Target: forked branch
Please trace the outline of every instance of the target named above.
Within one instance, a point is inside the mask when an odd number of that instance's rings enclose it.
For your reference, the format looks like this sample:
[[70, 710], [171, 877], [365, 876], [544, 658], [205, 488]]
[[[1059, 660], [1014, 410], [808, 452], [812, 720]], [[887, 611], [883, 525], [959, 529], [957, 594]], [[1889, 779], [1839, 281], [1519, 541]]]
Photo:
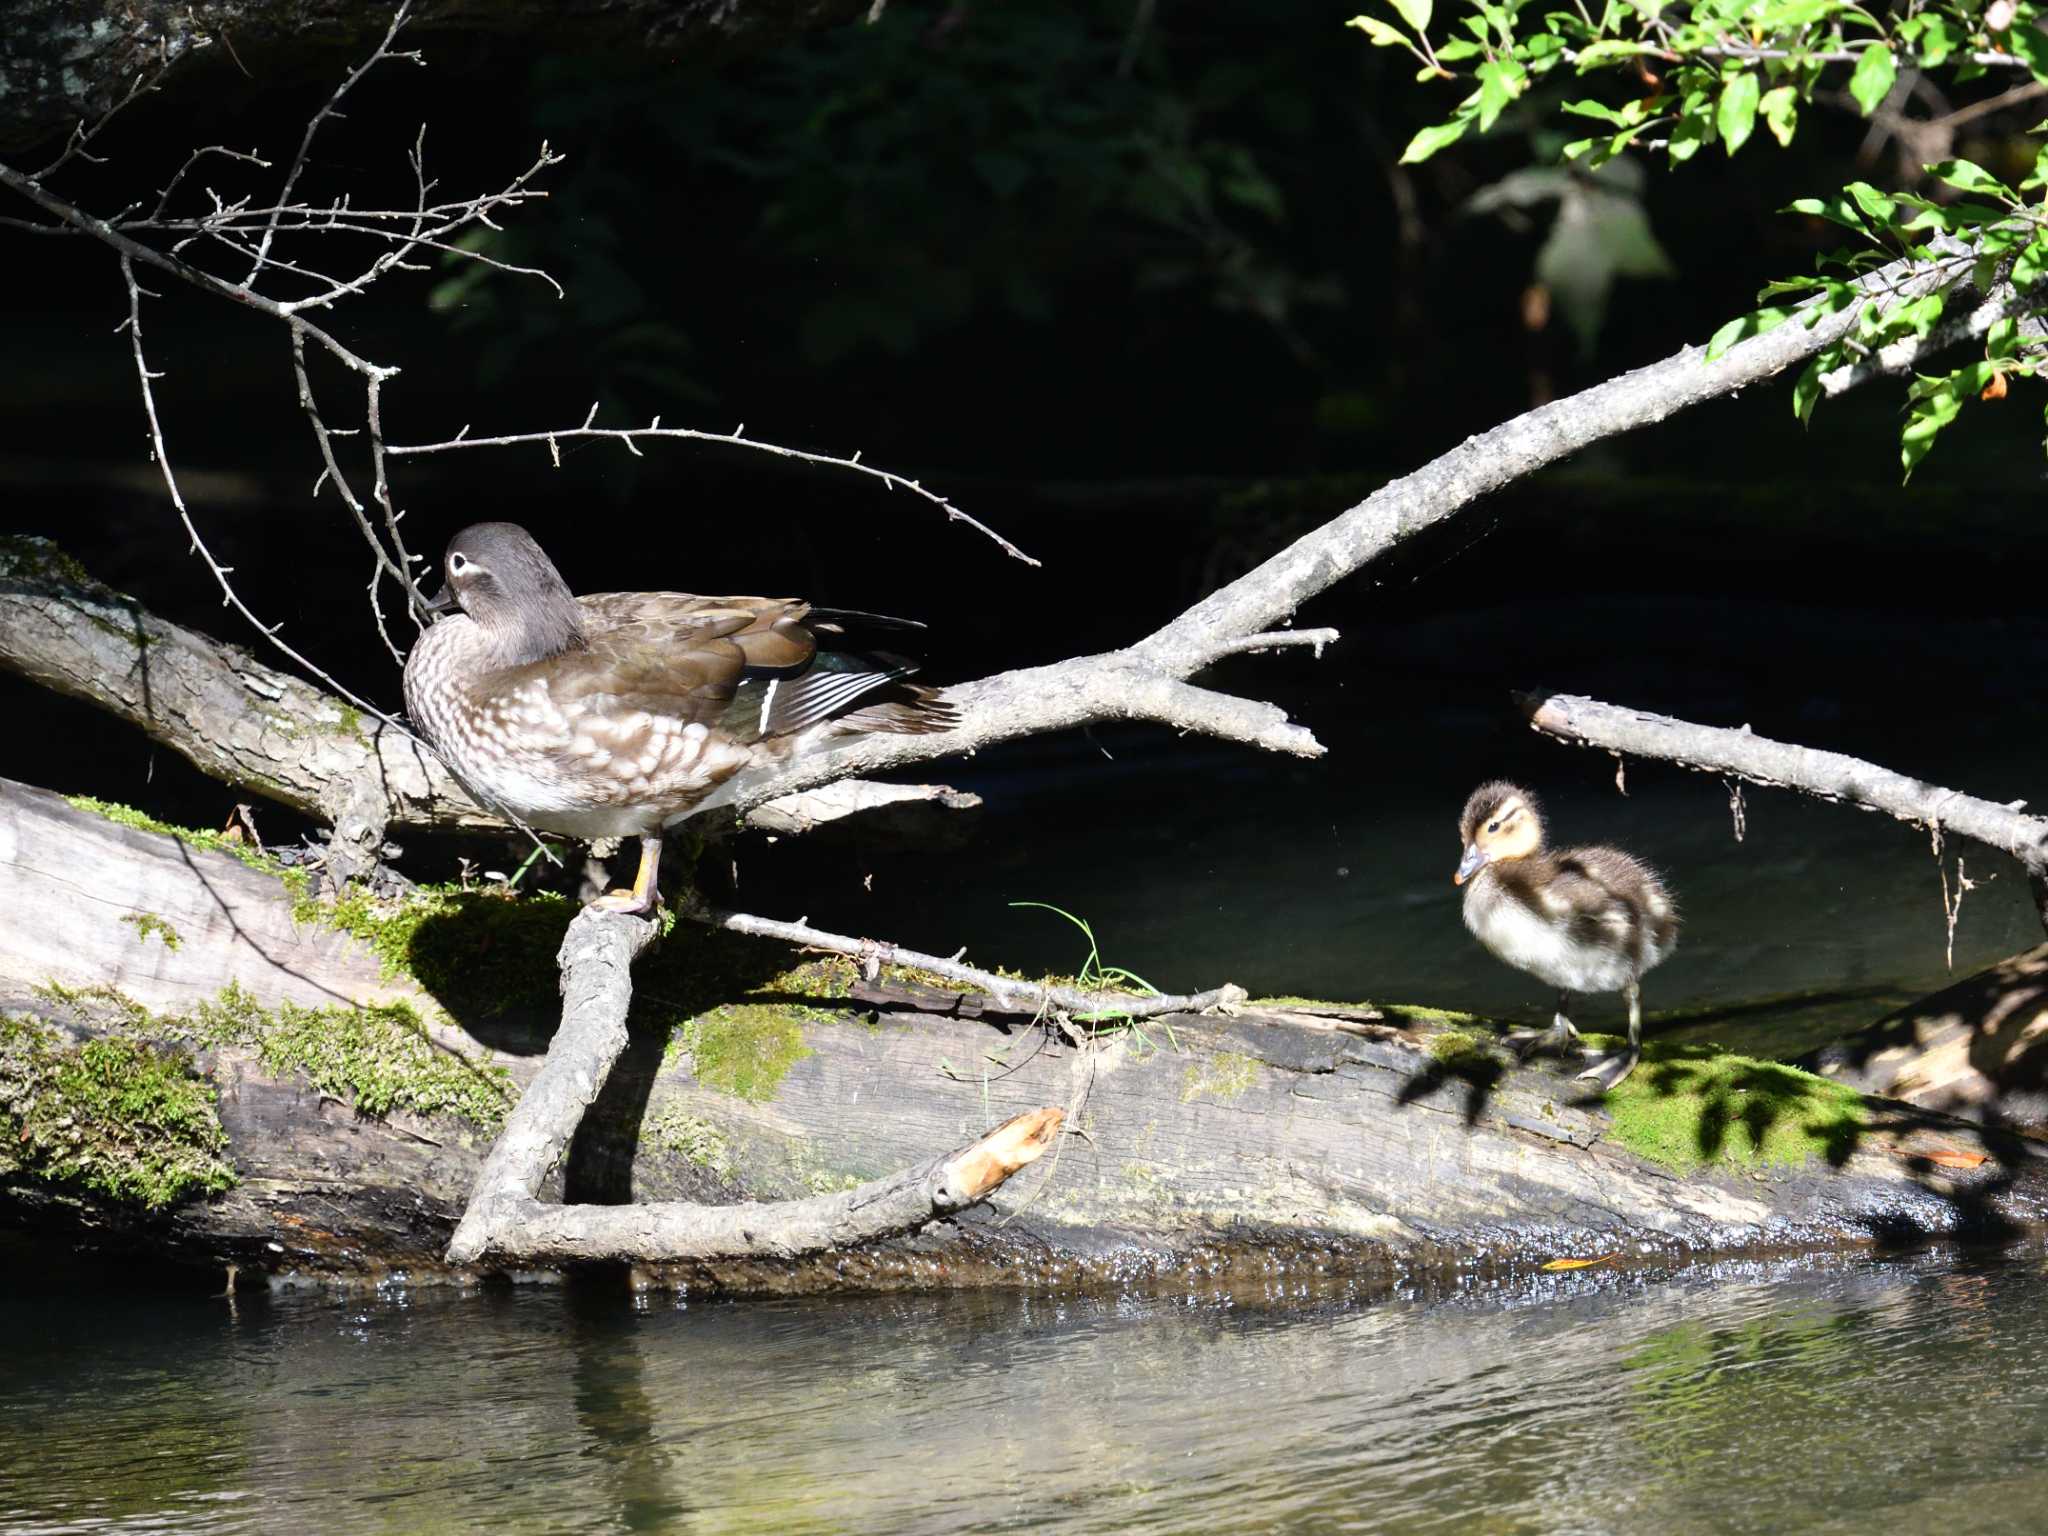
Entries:
[[671, 1201], [627, 1206], [551, 1205], [537, 1195], [627, 1044], [631, 962], [651, 941], [655, 926], [633, 917], [587, 910], [570, 925], [560, 952], [564, 1015], [540, 1072], [517, 1104], [485, 1163], [447, 1253], [450, 1264], [469, 1265], [483, 1261], [551, 1263], [633, 1260], [644, 1262], [796, 1257], [910, 1231], [980, 1201], [1050, 1147], [1065, 1117], [1062, 1109], [1047, 1106], [1015, 1117], [965, 1146], [932, 1161], [836, 1194], [788, 1201], [717, 1207]]

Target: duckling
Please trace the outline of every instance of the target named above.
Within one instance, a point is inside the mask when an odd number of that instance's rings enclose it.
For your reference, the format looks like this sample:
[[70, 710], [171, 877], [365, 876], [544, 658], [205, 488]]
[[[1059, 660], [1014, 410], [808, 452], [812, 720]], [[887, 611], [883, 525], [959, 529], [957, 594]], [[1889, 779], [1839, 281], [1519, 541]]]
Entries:
[[1611, 1090], [1627, 1077], [1639, 1060], [1641, 1032], [1640, 979], [1675, 948], [1679, 922], [1673, 899], [1654, 870], [1625, 852], [1601, 846], [1551, 851], [1544, 847], [1544, 827], [1534, 795], [1514, 784], [1494, 780], [1481, 785], [1467, 800], [1459, 824], [1463, 853], [1453, 883], [1465, 888], [1462, 906], [1465, 925], [1494, 956], [1559, 988], [1557, 1010], [1550, 1030], [1511, 1036], [1520, 1055], [1539, 1049], [1567, 1050], [1580, 1034], [1568, 1016], [1573, 993], [1623, 991], [1630, 1011], [1628, 1049], [1593, 1065], [1579, 1075]]
[[632, 891], [598, 898], [605, 909], [646, 914], [658, 904], [658, 865], [664, 831], [702, 808], [727, 781], [863, 733], [926, 733], [948, 730], [958, 718], [936, 691], [901, 681], [917, 667], [903, 656], [859, 644], [863, 632], [891, 640], [922, 625], [783, 599], [646, 592], [575, 596], [541, 547], [515, 523], [474, 524], [454, 536], [443, 563], [448, 587], [428, 605], [442, 616], [421, 636], [404, 665], [404, 691], [409, 713], [456, 775], [486, 805], [510, 812], [532, 827], [583, 839], [636, 836], [642, 859]]

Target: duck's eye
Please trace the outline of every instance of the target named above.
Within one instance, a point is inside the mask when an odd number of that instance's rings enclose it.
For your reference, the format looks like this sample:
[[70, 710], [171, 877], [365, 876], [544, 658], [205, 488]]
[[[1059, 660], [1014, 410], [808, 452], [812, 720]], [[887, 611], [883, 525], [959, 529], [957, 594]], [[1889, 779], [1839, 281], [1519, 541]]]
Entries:
[[1497, 833], [1500, 829], [1500, 822], [1497, 820], [1488, 824], [1486, 830], [1490, 833]]
[[448, 562], [448, 570], [451, 575], [459, 575], [469, 568], [470, 563], [464, 555], [458, 552], [450, 555]]

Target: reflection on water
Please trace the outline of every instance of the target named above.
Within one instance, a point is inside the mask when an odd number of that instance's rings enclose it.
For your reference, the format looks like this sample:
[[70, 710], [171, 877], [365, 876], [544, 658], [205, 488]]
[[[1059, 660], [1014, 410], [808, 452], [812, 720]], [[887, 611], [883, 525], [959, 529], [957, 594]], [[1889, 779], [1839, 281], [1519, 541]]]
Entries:
[[339, 1302], [314, 1298], [16, 1298], [0, 1392], [0, 1531], [429, 1531], [936, 1532], [960, 1530], [1522, 1532], [2036, 1531], [2048, 1492], [2048, 1252], [2031, 1247], [1997, 1258], [1949, 1254], [1720, 1265], [1670, 1277], [1585, 1273], [1484, 1297], [1368, 1305], [1234, 1305], [1216, 1298], [871, 1297], [827, 1302], [640, 1304], [609, 1289]]

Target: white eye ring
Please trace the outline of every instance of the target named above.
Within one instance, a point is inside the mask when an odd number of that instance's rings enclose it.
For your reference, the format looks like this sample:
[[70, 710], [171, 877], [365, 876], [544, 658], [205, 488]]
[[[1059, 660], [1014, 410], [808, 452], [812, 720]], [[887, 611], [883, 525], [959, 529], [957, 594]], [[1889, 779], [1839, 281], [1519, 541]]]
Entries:
[[470, 563], [465, 556], [458, 552], [450, 555], [448, 562], [448, 568], [451, 575], [460, 574], [468, 567]]

